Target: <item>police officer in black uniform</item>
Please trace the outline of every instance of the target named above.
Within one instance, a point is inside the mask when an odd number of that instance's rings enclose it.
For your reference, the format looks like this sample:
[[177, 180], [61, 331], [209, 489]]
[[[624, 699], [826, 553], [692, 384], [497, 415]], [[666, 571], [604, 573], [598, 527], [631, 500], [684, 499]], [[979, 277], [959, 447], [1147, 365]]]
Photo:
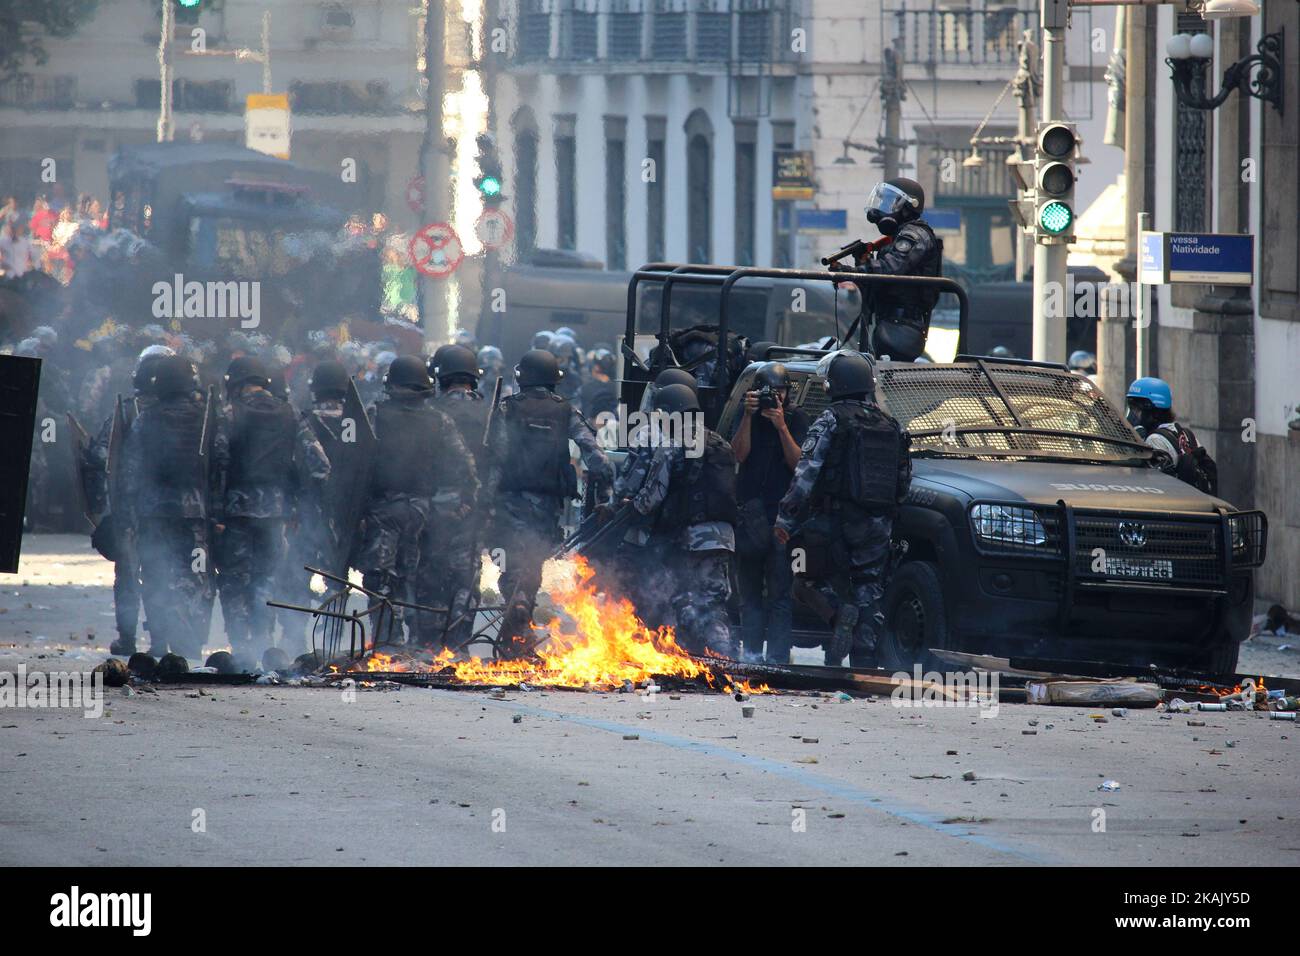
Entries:
[[[440, 613], [420, 612], [417, 616], [417, 642], [435, 650], [443, 647], [458, 651], [473, 634], [473, 610], [478, 605], [481, 543], [485, 496], [480, 493], [472, 511], [464, 512], [462, 506], [468, 501], [475, 504], [475, 497], [466, 486], [437, 488], [433, 502], [433, 517], [426, 525], [421, 538], [420, 559], [415, 588], [415, 603], [448, 610]], [[438, 385], [438, 394], [432, 404], [454, 422], [470, 459], [470, 474], [482, 488], [492, 484], [485, 472], [480, 474], [478, 462], [488, 458], [483, 449], [490, 404], [477, 391], [481, 371], [474, 353], [464, 345], [452, 344], [440, 347], [429, 361], [428, 370]]]
[[494, 503], [495, 516], [494, 539], [504, 552], [500, 589], [507, 606], [500, 633], [511, 653], [523, 653], [532, 649], [531, 623], [544, 562], [562, 538], [560, 519], [565, 499], [578, 496], [576, 474], [570, 460], [569, 441], [577, 445], [591, 481], [606, 482], [612, 477], [612, 468], [597, 442], [594, 431], [583, 415], [555, 390], [563, 377], [555, 354], [535, 348], [524, 354], [514, 372], [521, 391], [501, 401], [491, 437], [492, 466], [500, 476]]
[[260, 359], [244, 355], [232, 361], [225, 376], [227, 400], [218, 424], [212, 455], [224, 477], [220, 520], [217, 524], [217, 566], [223, 618], [234, 653], [258, 656], [270, 645], [275, 615], [265, 602], [271, 598], [287, 548], [286, 526], [295, 521], [301, 496], [317, 492], [329, 475], [329, 462], [319, 442], [277, 390], [271, 372]]
[[[462, 488], [460, 504], [455, 508], [456, 517], [468, 517], [476, 502], [479, 485], [472, 468], [470, 455], [453, 420], [430, 404], [433, 385], [421, 356], [405, 355], [393, 360], [384, 379], [385, 399], [373, 407], [374, 429], [378, 442], [363, 521], [363, 538], [354, 566], [362, 571], [364, 585], [375, 593], [410, 602], [418, 570], [422, 536], [431, 518], [435, 496], [441, 488]], [[383, 633], [376, 634], [376, 640], [401, 644], [401, 609], [396, 607], [392, 621], [382, 623], [377, 614], [374, 626], [387, 625]]]
[[[866, 209], [867, 220], [877, 227], [886, 241], [871, 255], [846, 271], [880, 275], [905, 276], [942, 276], [943, 245], [930, 226], [921, 219], [925, 205], [924, 191], [920, 184], [908, 178], [895, 178], [877, 185], [869, 196]], [[868, 308], [876, 319], [871, 341], [874, 354], [880, 357], [888, 356], [897, 361], [912, 361], [924, 353], [931, 313], [939, 298], [939, 290], [923, 287], [891, 287], [887, 284], [865, 283], [861, 285], [864, 302], [864, 316]]]
[[[111, 500], [108, 477], [110, 448], [116, 416], [115, 410], [106, 419], [85, 451], [85, 468], [87, 484], [87, 507], [98, 518], [92, 543], [111, 553], [114, 564], [114, 612], [118, 636], [109, 647], [112, 654], [126, 656], [135, 653], [141, 599], [138, 550], [135, 546], [135, 531], [127, 525], [124, 515], [112, 513], [122, 505]], [[160, 361], [176, 354], [171, 348], [161, 345], [152, 345], [145, 348], [138, 357], [132, 380], [134, 394], [131, 400], [123, 403], [124, 417], [123, 422], [128, 434], [142, 410], [154, 403], [152, 377]]]
[[826, 582], [822, 589], [836, 611], [833, 636], [824, 656], [827, 666], [840, 666], [848, 653], [852, 666], [872, 666], [884, 621], [881, 610], [893, 517], [911, 482], [910, 438], [893, 418], [876, 404], [874, 373], [871, 363], [859, 353], [841, 350], [826, 357], [819, 369], [833, 402], [809, 428], [790, 489], [782, 500], [774, 534], [783, 546], [800, 527], [806, 534], [807, 547], [829, 547], [832, 566], [845, 568], [847, 580]]
[[197, 367], [181, 356], [163, 357], [154, 368], [149, 385], [155, 401], [143, 409], [126, 437], [123, 456], [125, 520], [137, 533], [144, 608], [154, 656], [170, 651], [192, 659], [200, 658], [210, 619], [212, 601], [209, 520], [220, 517], [219, 489], [223, 478], [209, 448], [207, 406], [201, 395]]
[[[339, 530], [330, 523], [337, 517], [325, 513], [323, 488], [310, 486], [297, 499], [298, 528], [289, 541], [289, 555], [281, 566], [280, 582], [287, 600], [304, 605], [313, 604], [309, 573], [303, 569], [307, 566], [327, 568], [334, 553], [333, 537]], [[308, 383], [311, 396], [311, 404], [300, 413], [300, 418], [320, 445], [334, 473], [344, 439], [344, 401], [348, 388], [349, 374], [342, 364], [333, 360], [323, 360], [312, 369]], [[287, 640], [291, 629], [299, 629], [303, 623], [301, 615], [285, 610], [278, 616]]]

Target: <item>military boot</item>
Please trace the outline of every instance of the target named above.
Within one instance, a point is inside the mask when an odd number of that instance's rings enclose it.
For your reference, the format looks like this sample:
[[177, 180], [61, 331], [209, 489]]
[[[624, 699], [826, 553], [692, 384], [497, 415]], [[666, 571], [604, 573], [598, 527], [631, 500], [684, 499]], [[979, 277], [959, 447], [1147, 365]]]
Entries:
[[853, 644], [854, 631], [858, 621], [859, 609], [854, 603], [842, 602], [836, 612], [832, 634], [825, 648], [824, 662], [826, 666], [841, 667]]
[[134, 634], [124, 634], [119, 635], [110, 645], [110, 654], [117, 656], [123, 656], [128, 658], [136, 652], [136, 642]]

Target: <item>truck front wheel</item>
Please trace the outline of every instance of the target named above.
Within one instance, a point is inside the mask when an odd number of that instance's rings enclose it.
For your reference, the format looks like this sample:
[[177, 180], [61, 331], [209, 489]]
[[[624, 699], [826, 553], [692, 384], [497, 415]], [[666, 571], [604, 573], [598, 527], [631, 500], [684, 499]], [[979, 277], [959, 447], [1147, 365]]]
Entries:
[[895, 572], [887, 588], [884, 602], [885, 626], [878, 651], [879, 666], [885, 669], [909, 670], [917, 663], [930, 670], [936, 663], [929, 650], [947, 648], [947, 621], [940, 576], [937, 566], [931, 562], [918, 560], [905, 563]]

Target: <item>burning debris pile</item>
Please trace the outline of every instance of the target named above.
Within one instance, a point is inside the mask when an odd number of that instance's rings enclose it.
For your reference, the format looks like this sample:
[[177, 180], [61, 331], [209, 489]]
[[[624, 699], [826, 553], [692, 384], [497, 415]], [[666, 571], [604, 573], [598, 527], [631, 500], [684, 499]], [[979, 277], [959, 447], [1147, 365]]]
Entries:
[[639, 619], [630, 601], [598, 590], [593, 568], [580, 557], [566, 561], [559, 582], [549, 594], [560, 613], [545, 626], [546, 636], [531, 657], [513, 659], [458, 658], [450, 650], [424, 657], [377, 650], [358, 660], [329, 666], [335, 677], [420, 674], [443, 686], [528, 686], [596, 690], [614, 690], [668, 680], [678, 686], [693, 686], [726, 692], [765, 693], [769, 687], [734, 678], [727, 672], [745, 666], [722, 658], [694, 657], [677, 644], [672, 627], [651, 629]]

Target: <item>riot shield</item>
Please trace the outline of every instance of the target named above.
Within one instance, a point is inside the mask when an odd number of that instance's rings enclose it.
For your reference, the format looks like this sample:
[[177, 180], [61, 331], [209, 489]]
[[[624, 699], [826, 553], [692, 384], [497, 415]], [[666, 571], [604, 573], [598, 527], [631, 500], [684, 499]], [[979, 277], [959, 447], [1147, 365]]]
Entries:
[[99, 523], [91, 543], [101, 555], [110, 560], [123, 563], [129, 567], [137, 564], [134, 530], [123, 517], [127, 513], [124, 464], [127, 433], [135, 415], [128, 417], [127, 400], [119, 395], [116, 402], [109, 440], [106, 469], [107, 501], [106, 517]]
[[119, 395], [116, 401], [112, 426], [110, 433], [106, 471], [107, 475], [108, 509], [110, 513], [123, 513], [125, 509], [124, 471], [123, 466], [128, 426], [125, 400]]
[[98, 523], [92, 503], [96, 501], [96, 490], [94, 486], [94, 476], [90, 467], [89, 456], [92, 439], [70, 410], [65, 416], [66, 422], [72, 437], [73, 451], [73, 463], [75, 471], [75, 483], [81, 512], [94, 530]]
[[0, 438], [6, 453], [0, 457], [0, 572], [13, 573], [18, 571], [30, 473], [32, 465], [41, 359], [4, 355], [0, 359]]
[[348, 562], [361, 519], [378, 441], [356, 386], [355, 379], [350, 379], [344, 401], [339, 440], [329, 450], [331, 470], [324, 490], [321, 511], [327, 526], [327, 533], [324, 537], [328, 550], [325, 569], [340, 577], [346, 577]]

